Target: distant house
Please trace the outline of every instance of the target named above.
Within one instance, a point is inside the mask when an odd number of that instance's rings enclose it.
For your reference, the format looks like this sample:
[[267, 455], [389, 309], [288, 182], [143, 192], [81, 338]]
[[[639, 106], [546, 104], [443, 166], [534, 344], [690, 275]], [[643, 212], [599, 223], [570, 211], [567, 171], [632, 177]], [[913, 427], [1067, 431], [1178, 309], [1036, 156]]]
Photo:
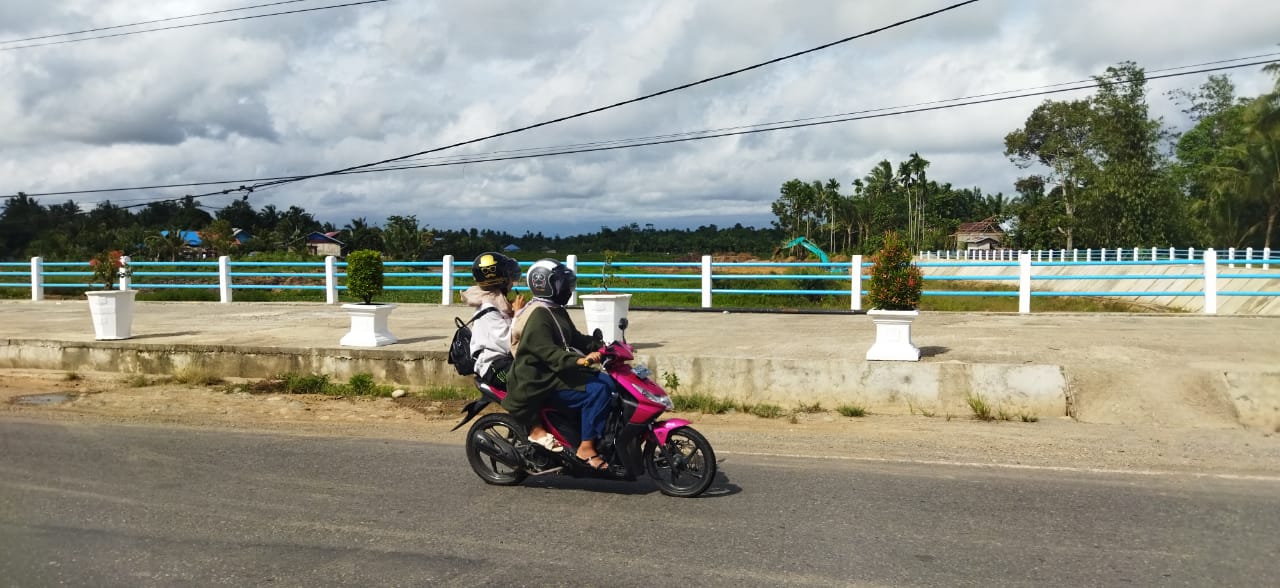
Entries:
[[236, 228], [232, 228], [232, 236], [235, 241], [239, 244], [243, 244], [249, 241], [253, 236], [244, 229]]
[[990, 250], [1003, 248], [1003, 242], [1005, 235], [994, 216], [981, 221], [961, 224], [954, 236], [957, 248], [968, 250]]
[[325, 233], [319, 232], [313, 232], [306, 236], [306, 245], [308, 253], [313, 255], [328, 256], [341, 256], [344, 243], [335, 238], [338, 232], [334, 231]]
[[[178, 233], [188, 247], [201, 247], [203, 244], [203, 240], [198, 231], [190, 230], [180, 230]], [[165, 230], [161, 230], [160, 235], [168, 237], [171, 231]]]
[[502, 249], [506, 252], [517, 252], [521, 248], [514, 244], [509, 244]]

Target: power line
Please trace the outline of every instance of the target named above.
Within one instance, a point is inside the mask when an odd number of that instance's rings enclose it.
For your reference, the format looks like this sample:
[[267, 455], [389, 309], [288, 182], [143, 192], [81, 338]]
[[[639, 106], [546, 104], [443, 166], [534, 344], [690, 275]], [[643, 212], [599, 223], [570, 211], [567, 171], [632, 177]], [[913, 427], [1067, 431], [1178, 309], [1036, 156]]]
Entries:
[[[442, 156], [424, 159], [437, 160], [431, 164], [379, 167], [341, 172], [333, 175], [349, 175], [522, 159], [674, 143], [788, 129], [943, 109], [942, 105], [955, 107], [1093, 88], [1101, 84], [1093, 78], [1011, 90], [1005, 90], [898, 106], [880, 107], [842, 113], [644, 137], [498, 151], [478, 154]], [[29, 197], [76, 195], [234, 184], [239, 186], [202, 194], [194, 197], [224, 195], [239, 191], [250, 191], [249, 183], [312, 177], [305, 175], [271, 177], [54, 192], [24, 193]], [[1151, 73], [1173, 72], [1195, 68], [1201, 69], [1166, 75], [1147, 75], [1146, 79], [1161, 79], [1273, 63], [1273, 59], [1220, 67], [1204, 68], [1211, 65], [1280, 56], [1280, 51], [1266, 54], [1218, 60], [1151, 70]], [[181, 201], [184, 197], [156, 200], [149, 198], [134, 200], [120, 200], [115, 202], [143, 201], [148, 202]], [[1054, 88], [1061, 88], [1051, 92], [1040, 91]]]
[[188, 15], [151, 20], [127, 24], [102, 27], [77, 31], [16, 39], [4, 41], [0, 41], [0, 45], [67, 36], [131, 27], [212, 15], [253, 9], [293, 3], [310, 1], [312, 0], [286, 0], [278, 2], [242, 7]]
[[342, 4], [292, 10], [216, 20], [132, 31], [80, 38], [5, 47], [0, 47], [0, 51], [8, 51], [80, 42], [154, 32], [187, 28], [276, 16], [294, 14], [385, 2], [390, 0], [364, 0]]
[[377, 166], [517, 133], [601, 112], [690, 88], [791, 59], [895, 28], [977, 2], [979, 0], [966, 0], [946, 7], [812, 48], [783, 56], [700, 80], [627, 100], [562, 117], [526, 126], [448, 145], [379, 161], [340, 169], [328, 172], [256, 184], [251, 189], [273, 186]]

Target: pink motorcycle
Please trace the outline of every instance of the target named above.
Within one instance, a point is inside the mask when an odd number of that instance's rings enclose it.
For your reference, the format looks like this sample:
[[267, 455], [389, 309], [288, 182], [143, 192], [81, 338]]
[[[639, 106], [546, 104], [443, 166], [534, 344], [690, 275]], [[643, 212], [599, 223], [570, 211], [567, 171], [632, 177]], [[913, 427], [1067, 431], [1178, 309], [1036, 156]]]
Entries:
[[[597, 452], [610, 465], [604, 470], [595, 470], [576, 458], [572, 449], [580, 442], [579, 415], [553, 406], [545, 407], [540, 414], [544, 426], [567, 449], [555, 453], [527, 440], [526, 429], [506, 412], [493, 412], [480, 417], [469, 430], [466, 441], [466, 453], [473, 470], [485, 483], [507, 486], [520, 484], [529, 476], [556, 474], [634, 481], [641, 472], [646, 473], [664, 494], [679, 497], [696, 497], [708, 489], [713, 482], [717, 471], [717, 462], [710, 443], [683, 419], [658, 420], [664, 411], [674, 409], [672, 401], [663, 389], [651, 379], [646, 365], [631, 365], [634, 349], [623, 339], [600, 349], [602, 367], [618, 384], [609, 405], [604, 435], [596, 446]], [[466, 415], [454, 430], [472, 420], [488, 405], [500, 403], [507, 392], [486, 385], [477, 378], [475, 382], [482, 397], [467, 404], [463, 411]], [[619, 325], [625, 334], [626, 318]]]

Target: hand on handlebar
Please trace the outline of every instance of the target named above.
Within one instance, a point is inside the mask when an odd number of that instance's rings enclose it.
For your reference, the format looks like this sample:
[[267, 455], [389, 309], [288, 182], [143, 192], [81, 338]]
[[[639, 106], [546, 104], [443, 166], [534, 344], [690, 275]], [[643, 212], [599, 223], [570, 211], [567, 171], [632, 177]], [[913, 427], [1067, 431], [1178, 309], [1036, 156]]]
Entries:
[[602, 357], [599, 352], [592, 352], [577, 360], [577, 364], [581, 366], [588, 366], [594, 363], [599, 363]]

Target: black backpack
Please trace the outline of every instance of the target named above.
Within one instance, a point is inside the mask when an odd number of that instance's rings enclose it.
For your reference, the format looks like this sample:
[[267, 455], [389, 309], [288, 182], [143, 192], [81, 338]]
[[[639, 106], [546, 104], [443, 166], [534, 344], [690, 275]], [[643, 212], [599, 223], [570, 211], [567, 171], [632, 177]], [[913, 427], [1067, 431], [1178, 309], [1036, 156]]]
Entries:
[[464, 376], [475, 375], [476, 356], [471, 355], [470, 346], [472, 333], [470, 327], [477, 319], [490, 311], [496, 311], [497, 308], [490, 306], [479, 311], [468, 321], [464, 323], [460, 318], [455, 317], [456, 330], [450, 345], [448, 353], [448, 363], [454, 366], [458, 374]]

